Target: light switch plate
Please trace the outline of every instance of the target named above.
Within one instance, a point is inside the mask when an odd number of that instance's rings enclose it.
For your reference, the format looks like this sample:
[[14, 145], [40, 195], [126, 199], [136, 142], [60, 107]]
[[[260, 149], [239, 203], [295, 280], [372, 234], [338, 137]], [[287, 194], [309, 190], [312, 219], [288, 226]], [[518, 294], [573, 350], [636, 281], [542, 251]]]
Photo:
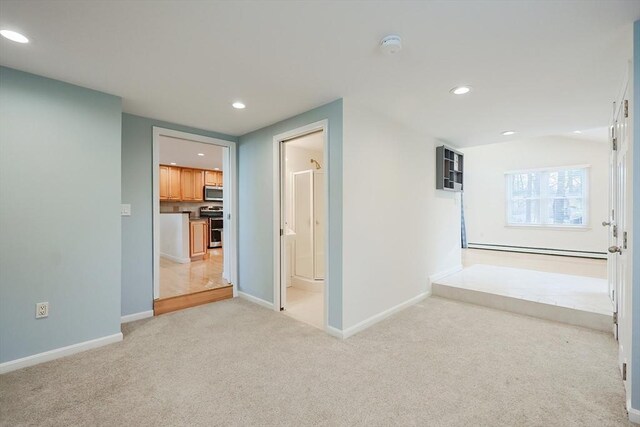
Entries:
[[131, 216], [131, 204], [121, 204], [121, 216]]

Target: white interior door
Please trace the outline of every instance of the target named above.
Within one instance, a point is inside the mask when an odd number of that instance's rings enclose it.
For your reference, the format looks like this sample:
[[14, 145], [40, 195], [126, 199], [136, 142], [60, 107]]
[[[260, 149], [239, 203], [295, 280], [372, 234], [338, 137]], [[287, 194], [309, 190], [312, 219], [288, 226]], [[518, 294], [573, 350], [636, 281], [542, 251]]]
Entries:
[[[617, 153], [615, 137], [615, 123], [610, 127], [609, 137], [610, 141], [609, 170], [609, 200], [608, 206], [609, 218], [601, 224], [609, 228], [608, 237], [608, 247], [614, 247], [617, 243], [617, 237], [616, 213], [618, 208], [617, 204], [618, 190], [617, 184], [618, 172]], [[616, 312], [617, 300], [616, 289], [617, 253], [608, 252], [607, 259], [607, 270], [609, 290], [609, 296], [613, 304], [614, 310]], [[617, 338], [617, 329], [614, 324], [614, 334]]]
[[325, 208], [324, 173], [315, 171], [313, 175], [313, 210], [314, 228], [313, 232], [314, 248], [314, 279], [324, 279], [325, 269], [324, 241], [325, 215]]
[[631, 93], [630, 80], [626, 84], [621, 96], [614, 106], [614, 111], [612, 125], [612, 146], [616, 152], [613, 161], [615, 165], [613, 183], [615, 195], [614, 202], [612, 227], [613, 231], [610, 236], [611, 245], [608, 251], [616, 258], [611, 263], [614, 270], [613, 277], [613, 296], [615, 315], [615, 324], [614, 329], [619, 347], [619, 356], [618, 361], [627, 393], [631, 392], [628, 368], [631, 361], [632, 305], [631, 297], [632, 287], [630, 272], [631, 264], [629, 239], [632, 217], [630, 201], [632, 197], [631, 175], [632, 171], [631, 144], [631, 106], [627, 99], [627, 95]]
[[623, 94], [622, 101], [617, 106], [613, 128], [613, 132], [616, 149], [616, 180], [615, 231], [614, 244], [608, 249], [615, 257], [615, 272], [614, 301], [617, 320], [616, 325], [616, 337], [619, 341], [623, 359], [625, 352], [629, 351], [628, 346], [624, 344], [630, 340], [630, 330], [626, 330], [625, 326], [630, 323], [630, 314], [628, 310], [629, 295], [627, 295], [631, 285], [628, 281], [628, 265], [630, 261], [628, 257], [628, 238], [629, 222], [627, 201], [628, 201], [628, 171], [630, 144], [629, 124], [627, 103]]
[[313, 210], [313, 171], [308, 170], [293, 173], [293, 228], [295, 232], [294, 273], [297, 276], [313, 279], [314, 275], [314, 269], [313, 265], [314, 261]]

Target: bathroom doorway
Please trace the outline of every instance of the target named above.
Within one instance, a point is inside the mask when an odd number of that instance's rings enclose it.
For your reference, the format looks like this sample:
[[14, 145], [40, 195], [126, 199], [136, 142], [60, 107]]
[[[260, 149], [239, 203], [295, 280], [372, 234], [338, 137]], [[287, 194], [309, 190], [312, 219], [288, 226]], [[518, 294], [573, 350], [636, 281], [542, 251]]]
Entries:
[[326, 198], [325, 137], [325, 130], [321, 128], [279, 142], [280, 154], [280, 220], [281, 226], [280, 251], [280, 278], [279, 282], [280, 310], [293, 318], [323, 330], [325, 329], [325, 303], [326, 297], [325, 268]]

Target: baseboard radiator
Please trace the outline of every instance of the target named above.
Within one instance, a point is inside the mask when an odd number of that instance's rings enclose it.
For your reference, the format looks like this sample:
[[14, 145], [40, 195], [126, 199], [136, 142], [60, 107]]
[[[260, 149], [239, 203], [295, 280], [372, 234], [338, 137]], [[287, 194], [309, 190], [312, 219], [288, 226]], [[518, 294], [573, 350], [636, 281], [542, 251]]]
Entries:
[[477, 243], [468, 243], [468, 248], [476, 249], [500, 251], [524, 253], [562, 256], [583, 258], [602, 259], [607, 259], [607, 252], [582, 251], [564, 249], [516, 246], [495, 244]]

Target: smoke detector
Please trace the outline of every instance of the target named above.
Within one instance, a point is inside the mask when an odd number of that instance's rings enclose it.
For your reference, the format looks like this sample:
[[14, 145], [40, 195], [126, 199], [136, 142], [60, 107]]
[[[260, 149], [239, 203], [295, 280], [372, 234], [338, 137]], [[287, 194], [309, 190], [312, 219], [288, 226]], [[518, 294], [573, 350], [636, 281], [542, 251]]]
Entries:
[[400, 36], [396, 35], [388, 35], [381, 40], [380, 45], [380, 49], [383, 53], [391, 55], [398, 53], [402, 48], [402, 41]]

